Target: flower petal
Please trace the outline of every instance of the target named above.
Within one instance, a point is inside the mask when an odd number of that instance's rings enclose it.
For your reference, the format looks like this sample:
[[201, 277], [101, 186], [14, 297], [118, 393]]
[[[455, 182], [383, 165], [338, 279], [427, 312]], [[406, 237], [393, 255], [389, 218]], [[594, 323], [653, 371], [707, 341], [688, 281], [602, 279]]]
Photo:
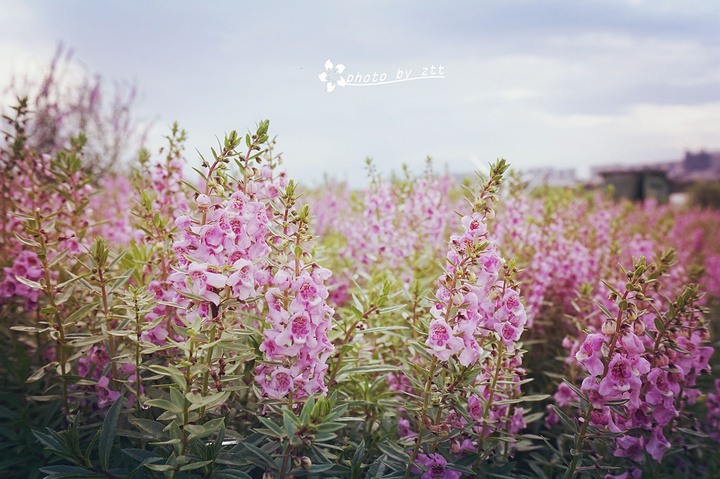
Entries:
[[339, 74], [341, 75], [345, 70], [346, 68], [343, 64], [339, 64], [335, 67], [335, 71]]
[[334, 82], [328, 82], [326, 85], [326, 90], [327, 92], [331, 92], [335, 89], [335, 85], [336, 86]]
[[328, 80], [328, 74], [327, 72], [323, 72], [318, 75], [319, 79], [323, 82], [327, 82]]
[[336, 83], [337, 83], [338, 86], [343, 87], [346, 85], [346, 79], [343, 77], [339, 77]]
[[325, 68], [327, 71], [331, 71], [333, 68], [333, 64], [330, 59], [328, 59], [325, 64]]

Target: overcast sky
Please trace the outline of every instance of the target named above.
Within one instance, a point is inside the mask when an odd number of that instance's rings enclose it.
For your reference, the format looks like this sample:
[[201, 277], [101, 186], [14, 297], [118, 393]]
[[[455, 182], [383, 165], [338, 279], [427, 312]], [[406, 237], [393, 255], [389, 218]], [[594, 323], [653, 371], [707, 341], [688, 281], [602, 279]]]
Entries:
[[[48, 62], [60, 41], [75, 51], [75, 57], [90, 73], [99, 73], [109, 81], [125, 80], [136, 83], [141, 94], [138, 115], [155, 121], [153, 145], [175, 120], [189, 132], [188, 158], [196, 160], [195, 148], [204, 153], [227, 131], [248, 129], [268, 117], [291, 175], [306, 183], [319, 183], [324, 173], [359, 185], [364, 177], [363, 159], [370, 155], [385, 174], [407, 162], [417, 172], [428, 155], [455, 173], [473, 170], [473, 161], [487, 162], [504, 156], [516, 167], [576, 167], [582, 176], [593, 165], [681, 159], [686, 149], [720, 149], [720, 1], [648, 1], [421, 1], [289, 2], [187, 1], [56, 1], [0, 0], [0, 85], [6, 85], [13, 73], [23, 73]], [[420, 78], [425, 67], [442, 67], [443, 77], [359, 87], [350, 83], [329, 93], [319, 76], [328, 60], [345, 66], [344, 78], [385, 73], [385, 81], [397, 79], [398, 70]]]

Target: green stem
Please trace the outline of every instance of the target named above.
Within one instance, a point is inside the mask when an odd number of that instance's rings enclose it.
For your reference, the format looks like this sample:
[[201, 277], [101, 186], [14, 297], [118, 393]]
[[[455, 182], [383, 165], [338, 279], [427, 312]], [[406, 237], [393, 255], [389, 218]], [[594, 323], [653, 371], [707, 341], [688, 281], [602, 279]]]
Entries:
[[329, 386], [333, 385], [336, 377], [341, 367], [342, 361], [342, 353], [343, 347], [352, 339], [352, 334], [360, 322], [368, 317], [368, 316], [379, 308], [376, 306], [372, 306], [366, 311], [364, 313], [361, 320], [355, 321], [350, 327], [346, 333], [344, 338], [337, 350], [336, 356], [337, 360], [333, 368], [333, 370], [327, 384]]
[[420, 422], [418, 426], [418, 434], [415, 447], [408, 464], [404, 477], [404, 479], [408, 479], [411, 473], [413, 464], [416, 459], [420, 449], [425, 429], [425, 424], [427, 420], [429, 401], [431, 394], [431, 390], [432, 382], [438, 361], [437, 357], [433, 355], [433, 358], [429, 370], [424, 392], [423, 400], [423, 404], [421, 412]]
[[118, 377], [117, 370], [117, 366], [115, 358], [116, 354], [116, 350], [115, 339], [110, 332], [112, 328], [111, 320], [107, 296], [106, 286], [101, 265], [98, 264], [98, 277], [100, 285], [104, 317], [105, 317], [105, 335], [107, 333], [108, 349], [111, 365], [111, 377], [116, 390]]
[[593, 410], [592, 404], [589, 404], [588, 409], [582, 416], [583, 420], [583, 424], [580, 431], [576, 442], [574, 455], [565, 477], [566, 479], [570, 479], [574, 476], [578, 461], [582, 454], [581, 453], [587, 431], [587, 428], [590, 421], [590, 417]]
[[189, 363], [185, 370], [185, 385], [183, 407], [183, 417], [182, 440], [181, 452], [180, 455], [185, 455], [189, 438], [186, 428], [189, 423], [189, 413], [190, 403], [187, 397], [191, 391], [192, 383], [192, 374], [191, 370], [192, 366], [193, 346], [193, 340], [190, 341]]
[[[495, 394], [495, 388], [496, 388], [503, 362], [504, 348], [504, 344], [500, 341], [498, 344], [498, 355], [496, 367], [491, 384], [490, 391], [490, 396], [487, 402], [486, 408], [483, 414], [483, 425], [478, 447], [478, 451], [481, 455], [485, 437], [486, 430], [488, 417], [492, 406]], [[480, 462], [484, 456], [483, 454], [477, 461]]]
[[[45, 287], [44, 291], [54, 312], [55, 326], [59, 336], [57, 341], [59, 361], [61, 370], [62, 394], [62, 400], [66, 414], [69, 415], [67, 376], [67, 352], [65, 347], [66, 341], [64, 326], [59, 311], [58, 306], [55, 301], [51, 281], [50, 271], [47, 260], [47, 245], [44, 234], [41, 232], [37, 237], [40, 243], [40, 254], [37, 255], [43, 266], [45, 283]], [[41, 220], [38, 210], [35, 214], [38, 229], [41, 229]]]
[[134, 298], [135, 321], [136, 329], [135, 354], [135, 377], [136, 375], [135, 386], [136, 392], [135, 397], [137, 416], [140, 417], [141, 409], [140, 397], [142, 389], [142, 381], [140, 373], [141, 353], [141, 348], [140, 341], [142, 330], [139, 314], [139, 308], [137, 300], [137, 292]]
[[[212, 361], [214, 346], [211, 346], [208, 351], [206, 362], [207, 369], [203, 376], [203, 381], [201, 394], [203, 398], [206, 396], [209, 389], [209, 383], [210, 369], [212, 365]], [[211, 343], [215, 341], [216, 328], [217, 326], [213, 324], [210, 331], [210, 337]], [[206, 410], [205, 406], [201, 406], [199, 413], [199, 418], [203, 418]]]

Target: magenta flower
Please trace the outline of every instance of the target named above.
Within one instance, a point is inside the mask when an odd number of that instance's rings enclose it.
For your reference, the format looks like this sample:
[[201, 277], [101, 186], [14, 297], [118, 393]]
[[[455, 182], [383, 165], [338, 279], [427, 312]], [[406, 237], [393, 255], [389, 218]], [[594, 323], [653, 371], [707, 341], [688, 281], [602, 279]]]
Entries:
[[454, 354], [458, 352], [463, 347], [463, 341], [455, 336], [452, 329], [443, 319], [435, 319], [430, 324], [428, 338], [424, 344], [430, 348], [429, 352], [437, 357], [441, 360], [446, 361]]
[[235, 271], [227, 278], [227, 285], [231, 287], [234, 295], [239, 299], [244, 300], [256, 294], [254, 273], [255, 269], [254, 264], [245, 259], [238, 259], [234, 264]]
[[605, 396], [609, 399], [617, 399], [627, 392], [635, 391], [639, 391], [641, 385], [641, 381], [638, 374], [636, 374], [630, 362], [620, 354], [616, 354], [611, 360], [608, 369], [608, 374], [600, 381], [598, 391], [601, 395]]
[[428, 469], [426, 473], [422, 475], [422, 479], [460, 479], [461, 473], [447, 468], [447, 462], [443, 456], [439, 454], [430, 454], [422, 464]]
[[587, 370], [592, 376], [598, 376], [602, 374], [604, 369], [601, 359], [602, 355], [601, 348], [604, 341], [604, 335], [600, 334], [589, 334], [584, 342], [580, 347], [575, 357]]
[[227, 283], [228, 277], [210, 270], [207, 264], [197, 263], [191, 263], [188, 267], [188, 276], [192, 283], [191, 291], [203, 297], [214, 304], [218, 305], [220, 301], [220, 296], [211, 288], [216, 288], [221, 289], [225, 287]]
[[97, 381], [95, 388], [98, 395], [98, 406], [101, 408], [108, 406], [113, 403], [120, 396], [119, 392], [108, 389], [109, 384], [109, 380], [107, 376], [103, 376]]
[[283, 399], [293, 390], [294, 384], [293, 378], [289, 369], [282, 367], [277, 367], [271, 374], [271, 379], [264, 389], [264, 392], [270, 397], [276, 399]]
[[670, 444], [665, 437], [663, 433], [662, 428], [654, 428], [652, 435], [649, 441], [646, 446], [647, 451], [657, 462], [661, 461], [664, 454], [670, 446]]

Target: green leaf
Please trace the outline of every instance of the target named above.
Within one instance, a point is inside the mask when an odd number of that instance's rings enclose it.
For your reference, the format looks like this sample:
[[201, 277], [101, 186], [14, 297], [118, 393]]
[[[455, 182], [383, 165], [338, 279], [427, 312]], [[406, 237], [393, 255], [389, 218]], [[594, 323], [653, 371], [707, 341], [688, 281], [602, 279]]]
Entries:
[[84, 468], [75, 466], [59, 465], [51, 466], [40, 468], [41, 472], [48, 474], [47, 479], [59, 479], [88, 478], [104, 478], [105, 476]]
[[355, 334], [359, 335], [376, 333], [389, 331], [410, 330], [410, 328], [403, 326], [385, 326], [381, 327], [376, 327], [370, 328], [363, 330], [356, 331]]
[[151, 470], [155, 471], [160, 472], [172, 471], [174, 468], [174, 466], [166, 464], [145, 464], [145, 468], [146, 467]]
[[250, 443], [243, 443], [244, 447], [255, 456], [262, 460], [268, 467], [273, 468], [278, 468], [278, 466], [273, 459], [268, 453], [254, 445]]
[[611, 319], [615, 319], [615, 318], [606, 307], [599, 302], [600, 301], [594, 300], [595, 303], [607, 317]]
[[153, 437], [158, 439], [164, 436], [163, 435], [164, 425], [160, 423], [153, 420], [148, 419], [132, 418], [131, 416], [130, 421], [136, 428], [149, 434]]
[[350, 375], [355, 374], [359, 374], [380, 373], [397, 371], [403, 369], [399, 366], [387, 365], [372, 365], [370, 366], [364, 366], [344, 369], [340, 371], [341, 374], [345, 374]]
[[26, 383], [30, 383], [35, 382], [44, 377], [48, 370], [53, 366], [57, 365], [59, 363], [54, 362], [46, 366], [42, 367], [35, 371], [32, 375], [27, 378]]
[[116, 291], [128, 281], [134, 272], [136, 268], [131, 268], [120, 276], [116, 278], [114, 283], [110, 288], [108, 292], [111, 293]]
[[249, 475], [245, 473], [235, 469], [225, 469], [227, 470], [214, 471], [211, 478], [224, 479], [253, 479]]
[[158, 407], [165, 410], [176, 414], [180, 414], [183, 412], [183, 408], [174, 404], [168, 400], [162, 399], [154, 399], [146, 401], [146, 405]]
[[30, 280], [26, 278], [19, 276], [16, 275], [15, 277], [17, 281], [31, 288], [36, 289], [42, 290], [43, 286], [38, 282]]
[[271, 420], [267, 418], [263, 417], [259, 417], [260, 422], [269, 429], [276, 435], [274, 436], [280, 437], [286, 434], [280, 427]]
[[99, 306], [99, 301], [94, 301], [96, 302], [89, 303], [81, 307], [68, 317], [64, 322], [66, 324], [71, 324], [78, 321], [83, 318], [96, 308]]
[[302, 409], [300, 416], [300, 423], [306, 424], [309, 422], [311, 413], [315, 405], [315, 400], [313, 396], [310, 396], [305, 402]]
[[576, 386], [569, 381], [563, 377], [563, 381], [576, 395], [577, 393], [578, 397], [587, 400], [587, 394], [581, 390]]
[[295, 434], [295, 426], [294, 422], [299, 422], [292, 412], [287, 410], [283, 410], [283, 423], [285, 431], [285, 435], [290, 438], [293, 438]]
[[224, 418], [218, 418], [211, 420], [200, 426], [195, 426], [201, 428], [196, 432], [191, 432], [189, 439], [198, 438], [203, 438], [209, 436], [214, 433], [221, 428], [224, 424]]
[[179, 385], [183, 391], [186, 387], [186, 382], [182, 372], [173, 366], [162, 366], [152, 365], [148, 367], [151, 371], [165, 375], [171, 377], [175, 383]]
[[109, 469], [110, 456], [116, 433], [120, 413], [125, 399], [121, 396], [115, 401], [108, 411], [102, 426], [102, 431], [99, 438], [98, 449], [102, 469]]
[[567, 429], [571, 430], [575, 434], [577, 434], [577, 427], [575, 423], [561, 410], [554, 405], [551, 406], [555, 413], [556, 413]]
[[654, 323], [658, 332], [661, 334], [664, 332], [664, 324], [662, 320], [659, 317], [655, 316], [654, 321]]
[[602, 283], [614, 293], [615, 293], [616, 296], [621, 297], [622, 297], [622, 294], [617, 291], [614, 287], [604, 280], [601, 280]]
[[322, 423], [317, 425], [317, 429], [318, 433], [327, 433], [336, 431], [343, 428], [347, 425], [343, 423], [331, 422], [326, 423]]
[[208, 460], [203, 461], [193, 462], [185, 465], [180, 468], [180, 471], [187, 471], [201, 468], [213, 462], [214, 461]]

